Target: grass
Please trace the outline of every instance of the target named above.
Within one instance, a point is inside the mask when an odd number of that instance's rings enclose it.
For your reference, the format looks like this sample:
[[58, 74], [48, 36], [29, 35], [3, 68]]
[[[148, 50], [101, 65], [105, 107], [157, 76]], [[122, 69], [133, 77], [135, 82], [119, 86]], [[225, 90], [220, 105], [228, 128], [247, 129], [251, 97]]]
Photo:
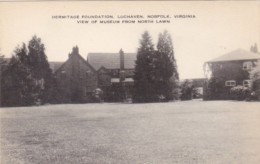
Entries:
[[1, 163], [84, 163], [222, 163], [260, 163], [260, 102], [254, 102], [210, 101], [208, 102], [196, 101], [185, 102], [140, 104], [82, 104], [52, 105], [33, 107], [5, 108], [0, 109], [1, 129]]

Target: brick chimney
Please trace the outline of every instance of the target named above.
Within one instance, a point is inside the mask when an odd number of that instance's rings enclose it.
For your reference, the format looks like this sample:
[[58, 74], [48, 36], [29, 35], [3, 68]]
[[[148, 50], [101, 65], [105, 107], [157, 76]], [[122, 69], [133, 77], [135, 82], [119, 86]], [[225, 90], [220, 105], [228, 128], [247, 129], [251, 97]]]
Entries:
[[124, 70], [124, 52], [121, 48], [119, 52], [120, 56], [120, 70]]
[[77, 45], [76, 47], [73, 47], [72, 52], [72, 54], [79, 54], [79, 50]]

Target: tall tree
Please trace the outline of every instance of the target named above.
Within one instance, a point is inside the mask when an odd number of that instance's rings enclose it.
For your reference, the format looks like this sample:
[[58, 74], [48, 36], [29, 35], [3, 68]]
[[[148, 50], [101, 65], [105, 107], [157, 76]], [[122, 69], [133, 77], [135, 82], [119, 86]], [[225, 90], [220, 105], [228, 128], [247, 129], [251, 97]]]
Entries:
[[24, 43], [23, 42], [21, 48], [18, 48], [15, 50], [15, 54], [20, 61], [24, 66], [28, 67], [29, 70], [29, 64], [28, 51], [26, 47], [26, 44]]
[[256, 53], [258, 53], [258, 48], [256, 42], [254, 45], [250, 47], [250, 51]]
[[[1, 51], [0, 51], [0, 65], [3, 64], [6, 62], [4, 61], [4, 55], [1, 53]], [[0, 49], [1, 50], [1, 49]]]
[[51, 69], [50, 68], [47, 57], [45, 53], [45, 47], [43, 43], [42, 44], [41, 39], [36, 36], [33, 36], [28, 45], [28, 64], [32, 72], [32, 75], [34, 79], [35, 77], [35, 81], [38, 86], [38, 91], [39, 99], [42, 103], [49, 102], [51, 99], [51, 94], [53, 78]]
[[174, 52], [172, 40], [170, 35], [167, 31], [163, 31], [165, 32], [159, 34], [159, 38], [157, 46], [157, 51], [155, 60], [156, 72], [156, 84], [157, 94], [164, 98], [167, 101], [175, 99], [178, 97], [178, 92], [174, 92], [178, 87], [179, 74], [178, 73], [176, 61], [174, 56]]
[[153, 45], [151, 37], [147, 30], [142, 34], [142, 38], [140, 41], [140, 47], [138, 48], [137, 57], [135, 68], [134, 82], [134, 86], [133, 101], [136, 102], [152, 102], [156, 100], [156, 95], [154, 91], [154, 79], [155, 79], [153, 75], [154, 69], [153, 61], [155, 52], [154, 51], [154, 45]]
[[5, 106], [26, 106], [34, 104], [36, 96], [33, 93], [35, 88], [34, 81], [31, 75], [30, 70], [23, 62], [27, 55], [27, 51], [25, 45], [23, 45], [20, 49], [18, 46], [14, 52], [15, 54], [11, 59], [7, 67], [3, 73], [1, 80], [1, 94], [2, 105]]
[[1, 85], [2, 79], [1, 81], [2, 77], [3, 65], [6, 63], [4, 59], [4, 56], [1, 52], [0, 50], [0, 107], [2, 103], [2, 90], [1, 92], [2, 88], [1, 86], [3, 85]]

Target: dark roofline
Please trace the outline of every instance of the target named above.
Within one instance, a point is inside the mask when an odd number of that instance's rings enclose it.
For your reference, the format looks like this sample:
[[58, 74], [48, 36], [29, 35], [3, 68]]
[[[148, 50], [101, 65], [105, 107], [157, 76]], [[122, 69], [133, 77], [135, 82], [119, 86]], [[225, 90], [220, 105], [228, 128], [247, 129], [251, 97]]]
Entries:
[[50, 63], [63, 63], [65, 61], [47, 61]]
[[[260, 53], [256, 53], [249, 51], [239, 48], [237, 49], [236, 49], [232, 51], [228, 52], [217, 57], [207, 61], [204, 63], [214, 63], [223, 62], [238, 61], [253, 60], [259, 60], [260, 58]], [[236, 58], [230, 59], [222, 59], [220, 58], [225, 58], [227, 56], [239, 52], [237, 53], [242, 52], [240, 51], [247, 53], [248, 57], [249, 58], [239, 58], [239, 56], [236, 60]], [[251, 57], [248, 55], [253, 55], [254, 57], [251, 56]]]
[[102, 69], [103, 69], [107, 70], [108, 69], [103, 66], [102, 66], [96, 71], [98, 72]]
[[86, 61], [80, 54], [78, 54], [81, 59], [82, 60], [83, 60], [85, 64], [87, 64], [96, 74], [97, 71], [93, 68], [91, 64]]
[[[98, 58], [102, 57], [108, 58], [112, 57], [113, 60], [110, 61], [114, 61], [115, 60], [115, 56], [118, 56], [119, 60], [121, 59], [120, 58], [120, 52], [110, 52], [112, 53], [104, 52], [89, 52], [86, 58], [86, 60], [91, 66], [93, 63], [93, 67], [96, 71], [100, 71], [98, 70], [101, 69], [102, 65], [105, 69], [120, 69], [120, 65], [117, 65], [120, 64], [120, 61], [119, 62], [119, 63], [116, 62], [116, 63], [113, 67], [110, 62], [106, 61], [98, 62], [97, 64]], [[125, 64], [126, 62], [125, 69], [133, 69], [134, 67], [134, 63], [132, 64], [131, 64], [132, 62], [130, 62], [130, 66], [131, 65], [133, 65], [133, 68], [128, 68], [129, 66], [129, 60], [128, 60], [132, 55], [135, 59], [137, 53], [131, 52], [124, 52], [124, 56], [125, 56], [124, 60]], [[134, 62], [135, 60], [132, 61]]]
[[[84, 61], [84, 63], [88, 65], [92, 70], [93, 72], [97, 73], [97, 72], [84, 58], [79, 54], [75, 54], [78, 55], [80, 59]], [[64, 65], [68, 62], [69, 58], [53, 73], [56, 74], [63, 66], [64, 68]]]
[[184, 80], [206, 80], [208, 78], [187, 78], [185, 79], [181, 79]]
[[53, 73], [55, 74], [67, 63], [69, 59], [68, 59]]
[[207, 61], [204, 63], [219, 63], [228, 62], [241, 61], [255, 61], [260, 60], [260, 56], [258, 60], [258, 58], [254, 59], [241, 59], [233, 60], [219, 61]]
[[[119, 52], [90, 52], [87, 54], [119, 54]], [[124, 52], [124, 54], [136, 54], [138, 53], [132, 52]]]

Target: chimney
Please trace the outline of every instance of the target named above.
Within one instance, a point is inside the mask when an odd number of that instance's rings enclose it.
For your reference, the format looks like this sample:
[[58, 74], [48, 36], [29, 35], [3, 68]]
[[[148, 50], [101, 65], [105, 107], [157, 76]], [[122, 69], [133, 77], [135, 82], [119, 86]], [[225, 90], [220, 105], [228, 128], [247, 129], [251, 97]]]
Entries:
[[77, 45], [76, 47], [73, 47], [72, 52], [72, 54], [79, 54], [79, 50]]
[[120, 56], [120, 70], [124, 70], [124, 52], [121, 48], [119, 52]]

